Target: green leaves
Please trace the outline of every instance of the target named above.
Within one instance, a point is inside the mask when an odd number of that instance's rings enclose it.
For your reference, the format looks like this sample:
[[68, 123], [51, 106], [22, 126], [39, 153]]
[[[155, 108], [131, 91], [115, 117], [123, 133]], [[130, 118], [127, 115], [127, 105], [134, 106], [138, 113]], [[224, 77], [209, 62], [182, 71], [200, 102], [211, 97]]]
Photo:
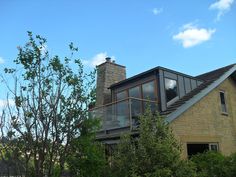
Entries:
[[61, 57], [57, 55], [51, 57], [47, 50], [47, 40], [39, 35], [34, 36], [32, 32], [28, 31], [28, 40], [24, 46], [18, 48], [19, 52], [17, 58], [13, 61], [16, 65], [14, 69], [7, 67], [4, 71], [14, 78], [15, 84], [10, 90], [13, 95], [15, 106], [8, 115], [17, 115], [17, 119], [11, 119], [10, 126], [9, 137], [22, 140], [22, 151], [25, 152], [30, 150], [30, 154], [24, 159], [25, 169], [28, 170], [32, 167], [32, 173], [26, 172], [28, 176], [32, 174], [35, 176], [52, 176], [54, 169], [59, 168], [60, 174], [65, 166], [66, 158], [70, 152], [73, 140], [77, 138], [82, 134], [80, 131], [93, 131], [86, 129], [78, 129], [78, 124], [85, 121], [88, 115], [88, 106], [94, 99], [95, 95], [90, 93], [94, 91], [95, 72], [85, 73], [83, 67], [82, 62], [78, 59], [77, 54], [78, 48], [71, 43], [69, 45], [71, 56]]
[[[20, 96], [16, 96], [15, 99], [15, 103], [16, 107], [21, 107], [22, 102], [22, 98]], [[24, 91], [24, 88], [23, 89]]]
[[236, 174], [236, 169], [235, 171], [236, 163], [236, 158], [235, 154], [230, 155], [232, 156], [227, 157], [223, 156], [220, 152], [209, 151], [202, 154], [198, 154], [193, 156], [191, 159], [191, 160], [197, 168], [198, 174], [201, 177], [206, 177], [210, 176], [219, 177], [225, 176], [223, 177], [234, 177]]
[[81, 131], [81, 136], [73, 140], [73, 143], [71, 147], [71, 154], [68, 156], [67, 161], [70, 169], [73, 176], [84, 177], [101, 177], [105, 175], [106, 173], [105, 169], [107, 164], [106, 165], [106, 161], [104, 153], [104, 146], [100, 143], [95, 141], [95, 131], [97, 124], [97, 120], [89, 119], [87, 119], [82, 122], [79, 127]]
[[[189, 176], [195, 176], [194, 171], [190, 165], [188, 165], [187, 161], [182, 161], [180, 157], [180, 144], [174, 137], [169, 126], [165, 121], [163, 117], [159, 116], [158, 113], [152, 113], [150, 107], [145, 110], [145, 112], [139, 119], [139, 127], [138, 129], [139, 135], [136, 139], [130, 135], [126, 135], [122, 137], [120, 142], [118, 145], [118, 150], [114, 157], [113, 165], [112, 169], [116, 176], [144, 176], [169, 177], [176, 176], [183, 177], [183, 175], [188, 173]], [[181, 169], [184, 164], [185, 168]]]

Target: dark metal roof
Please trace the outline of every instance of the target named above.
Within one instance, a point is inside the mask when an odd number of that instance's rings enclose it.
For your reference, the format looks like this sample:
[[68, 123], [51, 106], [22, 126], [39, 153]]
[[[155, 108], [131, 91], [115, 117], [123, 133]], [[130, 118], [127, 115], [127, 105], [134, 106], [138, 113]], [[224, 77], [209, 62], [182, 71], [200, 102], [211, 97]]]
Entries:
[[174, 103], [168, 107], [165, 111], [161, 112], [162, 113], [160, 114], [165, 116], [170, 114], [176, 110], [181, 106], [192, 98], [203, 90], [210, 85], [220, 77], [224, 74], [230, 69], [235, 66], [236, 66], [236, 64], [233, 64], [226, 66], [203, 74], [195, 77], [198, 79], [200, 79], [204, 81], [203, 83], [193, 90], [184, 96]]
[[236, 65], [236, 64], [232, 64], [212, 71], [196, 76], [196, 78], [206, 81], [210, 80], [214, 80], [218, 78], [227, 71], [235, 65]]
[[156, 67], [151, 69], [136, 75], [121, 81], [111, 85], [109, 88], [109, 89], [117, 87], [127, 83], [133, 81], [137, 79], [139, 79], [143, 77], [153, 73], [155, 72], [159, 72], [159, 70], [162, 70], [177, 74], [191, 78], [196, 79], [200, 81], [203, 81], [199, 78], [196, 78], [192, 76], [179, 72], [163, 67], [159, 66]]

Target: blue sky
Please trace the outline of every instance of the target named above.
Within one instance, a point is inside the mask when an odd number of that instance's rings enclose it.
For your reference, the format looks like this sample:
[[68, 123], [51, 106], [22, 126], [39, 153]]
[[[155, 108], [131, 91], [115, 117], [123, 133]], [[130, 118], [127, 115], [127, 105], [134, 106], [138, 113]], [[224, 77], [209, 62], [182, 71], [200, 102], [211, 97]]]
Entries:
[[[167, 0], [70, 0], [0, 0], [0, 72], [3, 73], [2, 69], [7, 66], [12, 66], [12, 61], [17, 57], [17, 46], [23, 45], [28, 40], [26, 31], [31, 31], [35, 34], [40, 34], [48, 39], [47, 49], [53, 54], [64, 56], [68, 53], [67, 47], [70, 42], [74, 42], [79, 48], [79, 55], [88, 70], [92, 67], [100, 62], [105, 56], [112, 56], [118, 63], [127, 66], [127, 76], [129, 77], [156, 66], [161, 66], [176, 70], [194, 76], [213, 69], [234, 63], [236, 63], [236, 4], [234, 0], [209, 0], [199, 1], [179, 0], [179, 1]], [[5, 96], [2, 92], [0, 99]]]

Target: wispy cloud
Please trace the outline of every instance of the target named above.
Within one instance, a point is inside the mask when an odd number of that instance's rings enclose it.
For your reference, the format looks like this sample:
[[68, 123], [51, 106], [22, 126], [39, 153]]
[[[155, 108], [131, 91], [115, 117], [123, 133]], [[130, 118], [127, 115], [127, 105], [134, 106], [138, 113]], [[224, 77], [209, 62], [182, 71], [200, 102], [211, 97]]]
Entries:
[[3, 108], [7, 106], [7, 105], [12, 106], [16, 105], [15, 104], [14, 100], [12, 99], [7, 100], [1, 99], [0, 100], [0, 108]]
[[180, 32], [177, 34], [173, 36], [173, 39], [181, 42], [183, 47], [186, 48], [192, 47], [198, 45], [211, 39], [212, 35], [215, 33], [216, 29], [213, 29], [199, 28], [195, 25], [193, 23], [189, 23], [184, 25], [183, 25]]
[[[104, 58], [108, 57], [107, 52], [103, 52], [96, 54], [92, 59], [88, 60], [82, 60], [82, 63], [87, 66], [92, 67], [96, 67], [96, 66], [101, 64], [105, 62], [107, 60]], [[115, 60], [115, 57], [113, 56], [110, 57], [112, 58], [110, 59]]]
[[154, 8], [153, 7], [152, 12], [154, 15], [158, 15], [163, 12], [163, 8]]
[[230, 8], [234, 2], [234, 0], [218, 0], [218, 1], [210, 5], [209, 9], [212, 10], [218, 10], [218, 12], [216, 20], [220, 20], [221, 16], [225, 14], [223, 13], [225, 13], [230, 10]]
[[3, 58], [1, 56], [0, 58], [0, 64], [3, 64], [5, 62]]

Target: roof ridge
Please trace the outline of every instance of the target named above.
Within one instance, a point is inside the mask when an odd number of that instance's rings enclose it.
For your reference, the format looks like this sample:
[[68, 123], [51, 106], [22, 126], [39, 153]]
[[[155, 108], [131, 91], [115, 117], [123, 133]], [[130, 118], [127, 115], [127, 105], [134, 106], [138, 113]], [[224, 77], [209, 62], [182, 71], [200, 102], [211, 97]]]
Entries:
[[205, 81], [208, 80], [212, 79], [213, 74], [214, 76], [218, 76], [217, 72], [218, 73], [219, 72], [221, 73], [218, 75], [222, 75], [221, 71], [224, 71], [224, 73], [228, 70], [234, 66], [236, 66], [236, 63], [232, 64], [219, 68], [216, 69], [202, 74], [195, 76], [195, 78], [205, 80]]

